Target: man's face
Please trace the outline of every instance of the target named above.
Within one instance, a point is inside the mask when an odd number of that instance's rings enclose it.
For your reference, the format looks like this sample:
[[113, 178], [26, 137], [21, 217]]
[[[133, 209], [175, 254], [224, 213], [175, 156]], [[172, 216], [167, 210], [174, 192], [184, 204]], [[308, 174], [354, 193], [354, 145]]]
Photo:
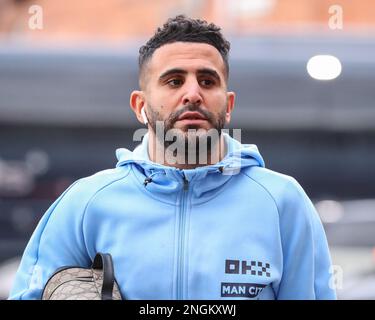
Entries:
[[[211, 129], [217, 129], [219, 134], [224, 125], [230, 121], [230, 114], [234, 105], [234, 92], [227, 92], [224, 61], [218, 50], [213, 46], [203, 43], [176, 42], [164, 45], [156, 50], [151, 58], [147, 63], [142, 82], [143, 86], [141, 105], [145, 107], [149, 123], [155, 134], [156, 130], [156, 122], [161, 121], [164, 126], [164, 133], [171, 129], [176, 129], [179, 135], [183, 135], [186, 143], [189, 144], [188, 138], [193, 139], [204, 136]], [[195, 137], [187, 134], [189, 129], [195, 129], [197, 133]], [[165, 136], [156, 138], [166, 146], [172, 142], [160, 141]]]

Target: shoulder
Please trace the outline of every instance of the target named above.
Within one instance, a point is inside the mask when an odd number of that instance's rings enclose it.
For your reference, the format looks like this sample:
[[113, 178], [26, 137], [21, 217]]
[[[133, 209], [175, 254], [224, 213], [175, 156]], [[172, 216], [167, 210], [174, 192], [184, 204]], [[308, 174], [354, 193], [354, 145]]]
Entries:
[[296, 180], [296, 179], [291, 176], [284, 174], [262, 167], [257, 167], [253, 166], [255, 167], [250, 167], [243, 171], [243, 174], [247, 176], [251, 180], [260, 185], [266, 190], [270, 193], [275, 196], [282, 194], [291, 189], [297, 189], [301, 188], [300, 184]]
[[104, 190], [108, 187], [124, 179], [126, 179], [130, 171], [130, 166], [124, 167], [117, 167], [117, 168], [100, 171], [90, 176], [82, 178], [76, 181], [66, 189], [56, 201], [55, 205], [63, 206], [67, 205], [76, 207], [77, 209], [80, 207], [85, 207], [92, 198], [98, 193]]
[[244, 171], [243, 174], [256, 183], [266, 192], [271, 196], [277, 207], [280, 215], [287, 211], [296, 211], [297, 208], [306, 208], [309, 212], [312, 207], [311, 201], [302, 187], [294, 177], [261, 167], [251, 167]]
[[81, 188], [83, 188], [86, 190], [90, 190], [90, 192], [96, 192], [108, 186], [121, 180], [126, 179], [129, 174], [130, 170], [130, 165], [125, 167], [119, 167], [111, 169], [102, 170], [90, 176], [81, 179], [77, 181]]

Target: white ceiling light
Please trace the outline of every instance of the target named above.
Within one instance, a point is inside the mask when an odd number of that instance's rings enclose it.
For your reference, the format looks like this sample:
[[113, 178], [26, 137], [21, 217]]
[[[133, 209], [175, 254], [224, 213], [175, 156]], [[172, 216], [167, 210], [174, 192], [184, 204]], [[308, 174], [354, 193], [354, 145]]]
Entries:
[[340, 60], [336, 57], [331, 55], [316, 55], [309, 59], [307, 66], [307, 71], [310, 76], [315, 79], [320, 80], [332, 80], [336, 78], [341, 74], [342, 68]]
[[333, 200], [323, 200], [316, 203], [315, 206], [318, 212], [323, 223], [333, 223], [337, 222], [341, 219], [342, 219], [344, 213], [344, 209], [341, 203]]
[[236, 14], [242, 16], [246, 16], [259, 17], [264, 16], [271, 13], [275, 6], [275, 0], [237, 0], [235, 1], [228, 2], [229, 8]]

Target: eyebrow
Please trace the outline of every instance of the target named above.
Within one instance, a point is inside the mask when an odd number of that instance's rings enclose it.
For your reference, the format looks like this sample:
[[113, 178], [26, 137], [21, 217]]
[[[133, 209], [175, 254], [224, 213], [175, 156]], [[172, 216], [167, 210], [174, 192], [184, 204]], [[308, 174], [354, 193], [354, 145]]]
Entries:
[[[162, 73], [159, 79], [161, 81], [167, 77], [171, 75], [179, 74], [186, 75], [188, 72], [186, 70], [178, 68], [172, 68], [174, 69], [170, 69]], [[199, 69], [197, 72], [198, 75], [207, 74], [216, 78], [219, 82], [221, 79], [219, 75], [215, 70], [208, 68], [202, 68], [204, 69]]]
[[205, 69], [199, 69], [197, 73], [200, 74], [207, 74], [214, 77], [215, 78], [219, 81], [221, 81], [221, 79], [219, 75], [215, 70], [207, 68], [203, 68]]

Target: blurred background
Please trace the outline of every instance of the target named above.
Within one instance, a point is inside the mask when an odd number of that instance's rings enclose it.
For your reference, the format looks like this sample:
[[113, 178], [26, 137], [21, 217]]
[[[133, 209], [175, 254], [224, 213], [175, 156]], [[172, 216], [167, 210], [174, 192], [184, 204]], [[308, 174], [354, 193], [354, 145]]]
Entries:
[[53, 201], [75, 180], [116, 165], [115, 150], [120, 147], [134, 148], [137, 143], [132, 140], [134, 131], [140, 127], [128, 104], [130, 91], [137, 88], [137, 65], [138, 49], [167, 18], [183, 13], [196, 18], [203, 18], [220, 25], [231, 44], [229, 89], [238, 92], [231, 128], [242, 128], [242, 143], [255, 143], [264, 157], [268, 168], [293, 176], [299, 181], [315, 204], [325, 227], [335, 268], [337, 292], [340, 299], [375, 299], [375, 2], [371, 0], [205, 0], [105, 0], [64, 0], [0, 0], [0, 298], [6, 298], [25, 246], [40, 218]]

